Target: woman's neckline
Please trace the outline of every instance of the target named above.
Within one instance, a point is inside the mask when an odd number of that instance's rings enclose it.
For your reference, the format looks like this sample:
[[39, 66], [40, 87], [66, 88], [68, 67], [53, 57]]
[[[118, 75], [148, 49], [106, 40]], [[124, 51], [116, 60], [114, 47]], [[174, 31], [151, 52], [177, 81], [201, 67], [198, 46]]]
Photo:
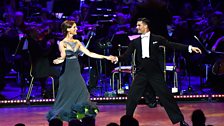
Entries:
[[71, 42], [76, 43], [76, 41], [74, 40], [69, 40], [71, 41], [66, 40], [62, 40], [66, 42]]

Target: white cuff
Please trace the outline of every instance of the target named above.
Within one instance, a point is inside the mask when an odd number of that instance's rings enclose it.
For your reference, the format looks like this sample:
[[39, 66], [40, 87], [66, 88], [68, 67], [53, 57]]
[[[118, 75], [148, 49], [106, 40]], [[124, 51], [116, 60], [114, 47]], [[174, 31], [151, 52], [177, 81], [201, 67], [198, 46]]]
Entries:
[[189, 53], [192, 53], [192, 45], [189, 45], [188, 48]]

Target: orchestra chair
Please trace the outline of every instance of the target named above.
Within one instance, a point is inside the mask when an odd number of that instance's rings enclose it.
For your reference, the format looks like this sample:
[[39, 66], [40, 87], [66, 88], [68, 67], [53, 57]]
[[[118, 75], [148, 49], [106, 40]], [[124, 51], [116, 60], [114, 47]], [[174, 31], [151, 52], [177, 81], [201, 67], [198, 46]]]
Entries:
[[164, 46], [160, 46], [161, 50], [162, 48], [163, 56], [163, 63], [162, 61], [163, 65], [163, 68], [164, 78], [167, 83], [167, 71], [169, 71], [173, 72], [173, 82], [172, 93], [177, 93], [178, 91], [178, 75], [176, 67], [175, 58], [175, 49], [173, 52], [173, 58], [172, 60], [174, 61], [170, 62], [167, 62], [166, 59], [167, 55], [166, 57], [166, 47]]
[[[118, 90], [122, 88], [121, 85], [122, 81], [121, 83], [121, 73], [127, 73], [131, 74], [132, 78], [133, 81], [134, 77], [134, 76], [136, 68], [134, 67], [136, 67], [135, 60], [136, 51], [135, 49], [132, 55], [132, 57], [131, 66], [121, 66], [120, 62], [119, 65], [119, 66], [113, 69], [112, 72], [111, 86], [113, 91], [116, 90]], [[178, 91], [178, 76], [176, 68], [175, 57], [175, 49], [174, 51], [173, 62], [171, 63], [166, 62], [166, 50], [165, 46], [160, 46], [161, 50], [163, 54], [163, 57], [159, 60], [161, 60], [161, 65], [163, 65], [162, 70], [163, 68], [164, 78], [166, 82], [167, 80], [167, 71], [169, 71], [173, 72], [173, 82], [172, 93], [177, 93]], [[116, 74], [119, 74], [119, 83], [117, 83], [117, 89], [115, 89], [115, 79], [114, 79]]]
[[[31, 55], [29, 55], [29, 59], [31, 64], [30, 67], [30, 74], [29, 72], [31, 79], [29, 85], [28, 94], [27, 92], [26, 99], [27, 103], [30, 99], [31, 94], [33, 89], [34, 84], [34, 80], [38, 79], [36, 80], [38, 80], [39, 77], [33, 75], [33, 64], [31, 59]], [[54, 96], [52, 96], [54, 100], [55, 98], [55, 85], [54, 78], [52, 76], [48, 76], [46, 77], [51, 79], [52, 87], [52, 95]]]
[[116, 74], [119, 74], [119, 80], [118, 78], [119, 82], [118, 81], [117, 86], [118, 90], [121, 90], [122, 89], [121, 74], [122, 73], [127, 73], [131, 74], [132, 78], [132, 80], [134, 79], [135, 69], [135, 65], [136, 67], [135, 62], [135, 56], [136, 50], [134, 50], [134, 53], [132, 55], [131, 65], [129, 66], [121, 66], [121, 64], [119, 61], [119, 66], [113, 69], [115, 70], [112, 70], [112, 74], [111, 85], [113, 92], [115, 89], [115, 82], [114, 84], [115, 79], [114, 79]]
[[[119, 67], [114, 68], [114, 70], [112, 70], [112, 81], [111, 79], [112, 83], [111, 81], [112, 85], [110, 86], [112, 86], [112, 90], [115, 90], [114, 82], [115, 76], [116, 74], [123, 73], [127, 73], [132, 74], [132, 66], [119, 66], [121, 67], [117, 66]], [[121, 83], [117, 83], [117, 87], [119, 87], [120, 89], [121, 85], [118, 85]]]

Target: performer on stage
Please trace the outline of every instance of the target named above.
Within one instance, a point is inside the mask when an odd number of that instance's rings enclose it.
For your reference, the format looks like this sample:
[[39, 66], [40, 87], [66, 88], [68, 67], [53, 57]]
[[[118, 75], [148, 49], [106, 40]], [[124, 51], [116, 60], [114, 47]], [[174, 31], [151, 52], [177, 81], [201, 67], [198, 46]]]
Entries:
[[53, 63], [58, 64], [63, 63], [62, 68], [61, 74], [59, 80], [59, 87], [55, 102], [52, 110], [50, 110], [47, 116], [48, 121], [50, 121], [55, 118], [62, 119], [60, 120], [66, 121], [70, 121], [73, 119], [81, 119], [86, 116], [95, 117], [98, 111], [98, 110], [97, 106], [90, 101], [89, 93], [85, 84], [85, 82], [81, 75], [80, 70], [80, 66], [78, 60], [78, 55], [79, 51], [83, 52], [85, 54], [90, 57], [100, 59], [105, 59], [109, 60], [112, 59], [112, 56], [106, 56], [98, 54], [91, 52], [83, 46], [79, 40], [75, 39], [73, 39], [73, 36], [77, 34], [77, 27], [75, 22], [70, 20], [66, 20], [61, 24], [62, 31], [65, 36], [65, 37], [59, 44], [59, 48], [61, 55], [61, 56], [53, 61]]
[[153, 89], [163, 105], [169, 117], [173, 124], [180, 122], [180, 126], [188, 126], [188, 124], [184, 121], [184, 117], [181, 112], [174, 98], [167, 88], [166, 86], [160, 61], [161, 57], [163, 56], [159, 46], [164, 46], [168, 48], [172, 48], [178, 50], [182, 50], [192, 52], [201, 53], [200, 49], [196, 47], [181, 44], [177, 43], [171, 42], [161, 36], [150, 33], [150, 21], [146, 18], [139, 18], [137, 21], [137, 27], [138, 33], [142, 35], [132, 41], [125, 52], [121, 56], [113, 58], [113, 62], [123, 61], [129, 56], [136, 50], [136, 59], [135, 57], [136, 65], [136, 73], [130, 89], [128, 93], [128, 97], [126, 107], [126, 115], [133, 116], [136, 107], [145, 90], [150, 89], [149, 86]]

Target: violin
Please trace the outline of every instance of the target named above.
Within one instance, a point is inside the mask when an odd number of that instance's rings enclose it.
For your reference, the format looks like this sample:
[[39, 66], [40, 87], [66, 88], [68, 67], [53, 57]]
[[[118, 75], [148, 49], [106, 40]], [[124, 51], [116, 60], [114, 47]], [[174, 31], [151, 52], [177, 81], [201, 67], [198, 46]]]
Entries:
[[33, 39], [37, 41], [42, 41], [46, 35], [47, 36], [49, 33], [50, 35], [51, 30], [49, 25], [41, 24], [37, 24], [34, 26], [29, 27], [29, 36]]
[[219, 76], [224, 75], [224, 58], [217, 60], [212, 67], [212, 72], [214, 75], [218, 75]]
[[0, 37], [4, 34], [8, 32], [11, 28], [11, 26], [9, 24], [5, 23], [0, 23]]

